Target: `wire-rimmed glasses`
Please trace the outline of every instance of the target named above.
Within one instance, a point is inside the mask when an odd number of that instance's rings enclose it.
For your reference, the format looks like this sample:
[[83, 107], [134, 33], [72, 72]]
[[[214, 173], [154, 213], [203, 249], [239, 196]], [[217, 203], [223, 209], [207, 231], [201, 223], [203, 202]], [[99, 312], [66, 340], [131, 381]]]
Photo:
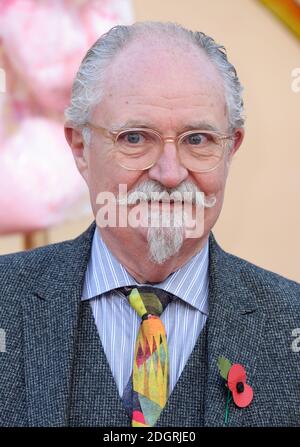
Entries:
[[209, 172], [217, 168], [223, 159], [225, 151], [228, 146], [227, 141], [233, 139], [233, 135], [224, 135], [215, 131], [198, 129], [186, 131], [174, 137], [163, 137], [158, 131], [148, 128], [130, 128], [114, 131], [88, 123], [87, 126], [101, 133], [112, 140], [113, 144], [112, 150], [115, 160], [119, 165], [128, 170], [146, 170], [152, 167], [158, 160], [164, 148], [164, 144], [168, 142], [175, 143], [180, 162], [189, 170], [195, 172]]

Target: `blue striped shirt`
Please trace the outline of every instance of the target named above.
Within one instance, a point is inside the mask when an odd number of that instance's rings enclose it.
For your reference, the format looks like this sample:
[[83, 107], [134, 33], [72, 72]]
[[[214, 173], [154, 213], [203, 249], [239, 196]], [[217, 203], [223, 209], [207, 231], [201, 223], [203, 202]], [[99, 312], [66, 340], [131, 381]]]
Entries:
[[[102, 239], [99, 231], [96, 227], [93, 239], [91, 253], [86, 272], [82, 296], [82, 300], [90, 300], [95, 321], [102, 344], [105, 353], [121, 397], [131, 375], [133, 362], [135, 342], [141, 319], [130, 305], [125, 297], [121, 292], [113, 289], [125, 286], [135, 286], [148, 285], [138, 283], [127, 271], [111, 253]], [[167, 277], [162, 283], [150, 284], [155, 288], [159, 288], [171, 293], [176, 296], [165, 309], [161, 317], [166, 330], [169, 350], [170, 376], [169, 395], [174, 388], [205, 324], [208, 313], [208, 240], [202, 250], [193, 257], [182, 267]]]

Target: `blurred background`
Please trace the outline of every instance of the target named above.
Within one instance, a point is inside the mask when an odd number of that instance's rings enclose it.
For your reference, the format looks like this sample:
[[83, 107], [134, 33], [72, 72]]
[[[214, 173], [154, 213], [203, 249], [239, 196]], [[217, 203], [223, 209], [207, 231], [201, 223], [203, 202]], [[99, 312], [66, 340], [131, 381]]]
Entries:
[[244, 88], [246, 119], [246, 138], [233, 163], [227, 185], [224, 207], [214, 231], [217, 240], [225, 250], [244, 258], [260, 266], [300, 282], [300, 42], [300, 1], [293, 0], [122, 0], [1, 0], [0, 8], [0, 255], [75, 237], [85, 230], [93, 219], [88, 201], [87, 189], [75, 169], [71, 155], [63, 136], [63, 109], [68, 103], [72, 79], [86, 51], [99, 36], [117, 23], [129, 24], [134, 21], [149, 20], [174, 21], [192, 29], [205, 32], [226, 47], [229, 59], [235, 65]]

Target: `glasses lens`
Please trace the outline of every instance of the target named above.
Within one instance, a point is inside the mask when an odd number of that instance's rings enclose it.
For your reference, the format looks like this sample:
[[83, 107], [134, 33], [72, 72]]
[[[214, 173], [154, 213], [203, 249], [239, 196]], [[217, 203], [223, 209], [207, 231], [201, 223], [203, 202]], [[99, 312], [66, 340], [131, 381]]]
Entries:
[[154, 164], [160, 151], [161, 141], [160, 137], [155, 133], [153, 131], [140, 129], [130, 129], [117, 134], [115, 146], [116, 151], [115, 153], [116, 161], [122, 166], [129, 169], [145, 169]]
[[218, 135], [212, 132], [198, 131], [191, 132], [188, 132], [182, 135], [178, 143], [178, 148], [181, 161], [186, 167], [186, 168], [196, 172], [202, 172], [209, 171], [217, 167], [222, 159], [224, 151], [224, 140]]

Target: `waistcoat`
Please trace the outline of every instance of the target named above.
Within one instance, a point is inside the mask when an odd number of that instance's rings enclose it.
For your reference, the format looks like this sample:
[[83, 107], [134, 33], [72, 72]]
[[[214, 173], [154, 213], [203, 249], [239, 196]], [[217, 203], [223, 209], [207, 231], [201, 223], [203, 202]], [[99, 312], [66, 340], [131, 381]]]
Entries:
[[[69, 415], [69, 426], [108, 426], [112, 427], [123, 426], [130, 426], [130, 419], [124, 407], [104, 351], [102, 346], [89, 301], [83, 301], [81, 304], [77, 336], [77, 340], [73, 371]], [[181, 427], [199, 427], [204, 425], [204, 407], [206, 387], [207, 365], [207, 321], [204, 327], [169, 399], [157, 422], [155, 427], [166, 427], [170, 426]]]

